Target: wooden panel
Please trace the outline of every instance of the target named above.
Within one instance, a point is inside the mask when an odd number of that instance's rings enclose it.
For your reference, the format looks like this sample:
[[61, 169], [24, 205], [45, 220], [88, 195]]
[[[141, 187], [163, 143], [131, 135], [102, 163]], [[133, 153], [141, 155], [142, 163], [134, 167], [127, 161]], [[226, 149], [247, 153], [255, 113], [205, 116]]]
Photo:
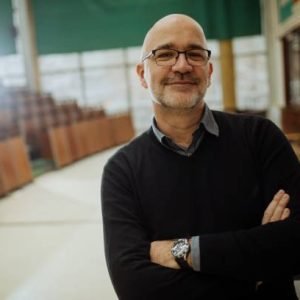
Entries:
[[80, 139], [80, 144], [81, 152], [83, 157], [88, 155], [89, 153], [88, 144], [88, 140], [87, 133], [88, 135], [86, 128], [86, 123], [85, 121], [81, 121], [77, 123], [78, 128], [78, 132]]
[[92, 141], [93, 152], [97, 152], [101, 150], [102, 145], [101, 144], [101, 140], [98, 135], [99, 131], [98, 123], [96, 119], [95, 119], [90, 122], [91, 131], [91, 135]]
[[[0, 143], [0, 196], [2, 196], [6, 194], [9, 190], [9, 185], [13, 185], [14, 184], [10, 184], [9, 179], [10, 181], [11, 176], [8, 176], [7, 171], [7, 160], [7, 154], [8, 152], [6, 148], [7, 148], [7, 146], [5, 142], [3, 141], [1, 142]], [[15, 170], [13, 166], [11, 166], [13, 167], [8, 169], [10, 172], [12, 169], [14, 176], [15, 174]], [[17, 180], [16, 179], [12, 181], [14, 182]]]
[[25, 144], [22, 138], [20, 137], [17, 137], [10, 139], [7, 141], [9, 149], [13, 156], [14, 163], [17, 171], [17, 181], [18, 187], [32, 181], [33, 177], [32, 175], [32, 171], [29, 158], [28, 155]]
[[106, 149], [114, 146], [116, 144], [115, 143], [112, 130], [111, 122], [109, 118], [105, 117], [101, 118], [96, 119], [97, 134], [96, 137], [99, 141], [99, 146], [98, 144], [99, 150], [101, 150]]
[[297, 156], [300, 161], [300, 132], [296, 133], [290, 133], [286, 134], [286, 136], [291, 144], [291, 145]]
[[284, 132], [287, 133], [291, 133], [300, 132], [300, 107], [284, 107], [282, 110], [282, 127]]
[[67, 129], [64, 125], [60, 127], [54, 128], [49, 129], [48, 133], [49, 135], [50, 146], [52, 151], [53, 159], [55, 163], [56, 167], [61, 167], [68, 164], [72, 162], [73, 158], [70, 148], [68, 137]]
[[16, 165], [14, 162], [14, 158], [13, 154], [10, 149], [8, 142], [7, 143], [7, 140], [5, 141], [0, 142], [0, 168], [2, 184], [2, 188], [5, 193], [17, 188], [18, 184]]
[[80, 138], [78, 134], [77, 133], [75, 124], [71, 124], [66, 126], [67, 137], [69, 144], [71, 155], [73, 160], [76, 160], [80, 158], [81, 157], [80, 148]]
[[54, 160], [53, 155], [50, 143], [49, 135], [47, 130], [42, 130], [38, 132], [36, 132], [37, 136], [36, 142], [36, 146], [39, 150], [39, 154], [43, 159]]
[[97, 122], [94, 118], [93, 120], [87, 121], [86, 127], [88, 139], [87, 141], [88, 145], [89, 153], [91, 154], [101, 150], [101, 141], [98, 135], [98, 129]]
[[7, 192], [5, 186], [5, 181], [4, 183], [5, 179], [5, 174], [3, 174], [3, 170], [1, 168], [0, 173], [0, 197], [4, 196]]
[[93, 140], [93, 129], [91, 123], [91, 121], [81, 121], [80, 124], [80, 128], [79, 126], [81, 133], [81, 140], [83, 144], [85, 156], [93, 153], [94, 146], [93, 145], [94, 141]]
[[71, 132], [72, 136], [74, 140], [77, 153], [77, 157], [78, 159], [83, 157], [86, 155], [87, 151], [87, 147], [85, 142], [84, 133], [82, 122], [78, 122], [71, 125], [70, 124]]
[[115, 143], [117, 144], [121, 144], [129, 141], [130, 140], [134, 137], [134, 131], [131, 118], [130, 115], [126, 114], [127, 115], [122, 115], [111, 117], [112, 126], [112, 130]]

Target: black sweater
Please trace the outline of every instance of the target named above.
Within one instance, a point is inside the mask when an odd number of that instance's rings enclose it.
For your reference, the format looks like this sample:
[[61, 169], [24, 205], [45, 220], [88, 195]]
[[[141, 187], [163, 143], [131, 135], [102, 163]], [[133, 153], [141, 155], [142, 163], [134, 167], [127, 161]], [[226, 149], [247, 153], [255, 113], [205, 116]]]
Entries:
[[[219, 138], [207, 132], [199, 149], [190, 157], [181, 156], [163, 147], [156, 139], [151, 129], [118, 151], [109, 161], [104, 170], [102, 185], [102, 206], [106, 259], [110, 275], [118, 297], [123, 300], [162, 299], [203, 299], [207, 300], [222, 299], [280, 299], [285, 300], [296, 299], [292, 276], [300, 272], [300, 165], [288, 142], [278, 128], [269, 121], [258, 117], [226, 114], [218, 111], [213, 113], [220, 130]], [[200, 235], [200, 260], [201, 272], [170, 269], [151, 263], [149, 259], [149, 246], [151, 241], [185, 237]], [[262, 226], [261, 221], [265, 209], [275, 193], [282, 188], [291, 195], [290, 206], [292, 214], [288, 220], [273, 223]], [[256, 281], [265, 281], [256, 292]]]

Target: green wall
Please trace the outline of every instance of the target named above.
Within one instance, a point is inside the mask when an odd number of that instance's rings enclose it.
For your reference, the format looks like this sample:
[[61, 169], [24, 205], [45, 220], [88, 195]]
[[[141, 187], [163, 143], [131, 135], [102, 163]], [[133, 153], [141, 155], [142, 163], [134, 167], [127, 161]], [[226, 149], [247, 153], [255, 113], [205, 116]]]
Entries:
[[284, 22], [286, 20], [291, 16], [292, 16], [293, 0], [288, 0], [282, 3], [280, 0], [277, 0], [279, 11], [279, 16], [280, 22]]
[[141, 45], [145, 34], [151, 25], [158, 19], [167, 14], [174, 13], [184, 13], [193, 17], [201, 23], [205, 30], [208, 38], [215, 39], [229, 39], [233, 37], [260, 34], [261, 30], [260, 9], [259, 0], [32, 0], [33, 12], [35, 17], [38, 53], [42, 54], [76, 52], [133, 46]]
[[11, 0], [0, 0], [0, 55], [4, 55], [17, 53], [16, 52], [16, 50], [14, 38], [14, 32], [12, 16], [12, 9]]

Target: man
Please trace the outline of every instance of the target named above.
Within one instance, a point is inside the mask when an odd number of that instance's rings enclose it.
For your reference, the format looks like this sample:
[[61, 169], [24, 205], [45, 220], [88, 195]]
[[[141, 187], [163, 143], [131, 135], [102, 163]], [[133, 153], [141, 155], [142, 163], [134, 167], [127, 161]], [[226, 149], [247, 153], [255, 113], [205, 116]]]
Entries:
[[292, 277], [300, 271], [300, 166], [288, 142], [278, 128], [269, 121], [258, 117], [235, 115], [210, 110], [204, 101], [206, 90], [210, 85], [213, 69], [204, 33], [201, 27], [196, 21], [185, 15], [169, 15], [156, 22], [145, 37], [141, 62], [137, 66], [137, 72], [143, 87], [149, 90], [153, 104], [154, 114], [153, 124], [149, 130], [118, 151], [108, 162], [104, 171], [102, 185], [102, 206], [106, 256], [109, 272], [118, 297], [125, 300], [144, 299], [283, 299], [297, 299]]

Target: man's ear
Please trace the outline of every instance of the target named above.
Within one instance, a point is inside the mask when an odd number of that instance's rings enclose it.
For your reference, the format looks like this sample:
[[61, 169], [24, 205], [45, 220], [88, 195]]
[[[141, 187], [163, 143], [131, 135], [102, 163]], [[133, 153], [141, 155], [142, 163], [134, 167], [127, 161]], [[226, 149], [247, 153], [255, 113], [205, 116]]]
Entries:
[[144, 77], [145, 70], [144, 69], [144, 65], [143, 63], [139, 63], [138, 65], [137, 63], [136, 70], [137, 74], [139, 78], [140, 82], [143, 87], [147, 89], [148, 87], [148, 85]]

